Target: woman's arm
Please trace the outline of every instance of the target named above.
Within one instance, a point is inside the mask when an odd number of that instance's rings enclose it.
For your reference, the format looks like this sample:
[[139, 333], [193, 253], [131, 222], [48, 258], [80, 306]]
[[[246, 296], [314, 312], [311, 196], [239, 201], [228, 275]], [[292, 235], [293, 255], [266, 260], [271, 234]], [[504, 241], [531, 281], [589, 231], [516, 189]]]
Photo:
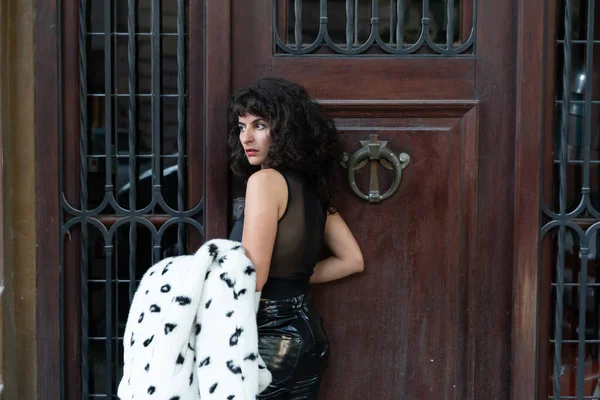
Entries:
[[321, 283], [339, 279], [364, 270], [364, 263], [362, 253], [353, 235], [339, 213], [327, 216], [325, 228], [325, 242], [333, 255], [317, 263], [309, 283]]
[[285, 180], [281, 174], [271, 169], [264, 169], [255, 173], [249, 178], [246, 190], [243, 233], [242, 238], [242, 245], [245, 249], [256, 270], [256, 291], [261, 291], [268, 278], [273, 249], [276, 236], [278, 221], [284, 210], [287, 203], [287, 188]]

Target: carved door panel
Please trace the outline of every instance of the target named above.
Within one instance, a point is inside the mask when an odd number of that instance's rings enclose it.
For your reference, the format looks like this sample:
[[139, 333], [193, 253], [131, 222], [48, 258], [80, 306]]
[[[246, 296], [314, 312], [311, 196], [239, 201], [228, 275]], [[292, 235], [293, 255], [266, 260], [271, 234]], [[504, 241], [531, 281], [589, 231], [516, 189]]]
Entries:
[[[383, 110], [379, 104], [363, 103], [359, 112], [339, 106], [327, 108], [334, 115], [347, 152], [354, 152], [362, 146], [358, 143], [373, 134], [388, 142], [385, 147], [410, 154], [410, 163], [403, 171], [401, 186], [392, 196], [378, 204], [366, 202], [347, 188], [341, 198], [340, 209], [363, 249], [367, 261], [364, 274], [317, 288], [318, 300], [332, 344], [332, 358], [326, 378], [323, 399], [387, 398], [391, 399], [424, 398], [425, 394], [446, 393], [449, 398], [467, 398], [467, 367], [471, 359], [473, 322], [471, 313], [473, 297], [468, 284], [473, 280], [470, 268], [473, 264], [477, 174], [477, 106], [470, 103], [440, 106], [423, 103], [408, 112], [406, 104], [398, 103]], [[371, 179], [370, 168], [366, 166], [356, 173], [358, 187], [368, 194]], [[390, 186], [392, 172], [378, 164], [378, 183], [382, 192]], [[411, 117], [431, 112], [432, 108], [445, 117]]]

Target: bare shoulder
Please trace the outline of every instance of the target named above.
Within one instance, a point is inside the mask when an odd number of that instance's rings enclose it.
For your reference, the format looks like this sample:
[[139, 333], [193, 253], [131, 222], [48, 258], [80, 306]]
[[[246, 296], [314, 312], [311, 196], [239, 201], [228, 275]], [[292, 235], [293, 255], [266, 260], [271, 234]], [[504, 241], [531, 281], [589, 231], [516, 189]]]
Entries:
[[281, 173], [273, 169], [263, 169], [254, 173], [248, 180], [246, 191], [246, 210], [269, 209], [274, 209], [278, 220], [285, 211], [288, 200], [288, 194], [287, 185], [285, 179]]
[[283, 190], [287, 193], [287, 187], [285, 179], [281, 173], [273, 169], [268, 168], [266, 169], [262, 169], [252, 174], [248, 180], [247, 187], [247, 191], [252, 191], [257, 190], [263, 193], [267, 193], [271, 194], [279, 192]]

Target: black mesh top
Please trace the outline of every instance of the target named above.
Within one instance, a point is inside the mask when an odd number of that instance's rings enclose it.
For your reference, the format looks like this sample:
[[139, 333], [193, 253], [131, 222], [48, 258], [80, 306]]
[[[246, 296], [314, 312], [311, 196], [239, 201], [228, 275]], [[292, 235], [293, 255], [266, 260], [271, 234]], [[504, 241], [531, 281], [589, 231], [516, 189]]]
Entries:
[[[326, 214], [317, 194], [300, 174], [289, 171], [281, 172], [286, 181], [288, 189], [288, 200], [286, 209], [279, 221], [274, 246], [268, 279], [263, 289], [261, 297], [269, 299], [278, 299], [296, 296], [303, 293], [307, 289], [314, 267], [320, 256], [324, 243], [324, 233]], [[230, 235], [231, 240], [241, 241], [242, 237], [244, 214], [236, 221]]]

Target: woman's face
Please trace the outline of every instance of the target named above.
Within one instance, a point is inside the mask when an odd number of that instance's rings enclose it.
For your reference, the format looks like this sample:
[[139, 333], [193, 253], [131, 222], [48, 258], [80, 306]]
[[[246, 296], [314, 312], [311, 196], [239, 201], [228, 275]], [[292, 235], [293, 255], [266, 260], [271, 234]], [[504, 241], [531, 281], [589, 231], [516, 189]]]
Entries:
[[251, 114], [247, 114], [239, 117], [240, 141], [243, 147], [248, 160], [251, 165], [264, 167], [272, 140], [268, 123], [264, 118]]

